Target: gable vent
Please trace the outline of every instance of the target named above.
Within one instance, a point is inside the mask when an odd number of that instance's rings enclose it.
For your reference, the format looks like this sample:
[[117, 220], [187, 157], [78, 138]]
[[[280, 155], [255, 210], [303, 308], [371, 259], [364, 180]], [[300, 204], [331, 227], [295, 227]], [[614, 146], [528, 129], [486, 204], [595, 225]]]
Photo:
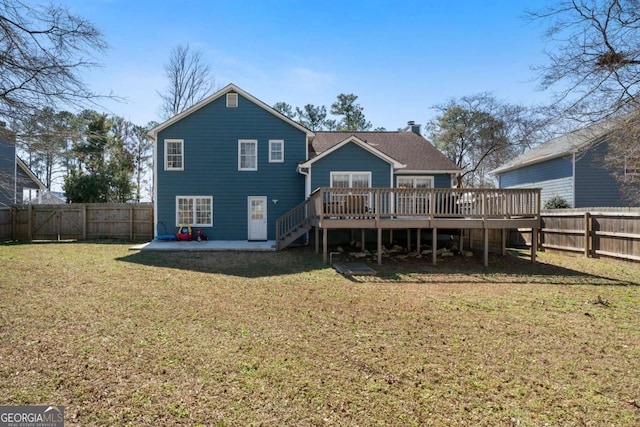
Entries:
[[229, 108], [234, 108], [238, 107], [238, 94], [236, 93], [227, 93], [226, 98], [226, 107]]

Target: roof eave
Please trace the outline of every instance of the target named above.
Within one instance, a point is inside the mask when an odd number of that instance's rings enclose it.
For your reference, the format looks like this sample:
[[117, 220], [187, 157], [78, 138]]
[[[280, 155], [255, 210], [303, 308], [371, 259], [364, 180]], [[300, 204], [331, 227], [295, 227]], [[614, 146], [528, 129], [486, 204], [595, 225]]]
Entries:
[[42, 181], [37, 177], [20, 157], [16, 156], [16, 161], [18, 165], [29, 178], [38, 186], [40, 190], [44, 190], [47, 188], [46, 187]]
[[176, 123], [191, 114], [202, 108], [210, 103], [232, 91], [237, 93], [248, 99], [268, 112], [281, 119], [303, 132], [304, 132], [309, 139], [315, 135], [313, 132], [269, 106], [252, 95], [231, 83], [198, 103], [155, 127], [146, 134], [155, 141], [159, 132]]
[[363, 141], [359, 138], [353, 135], [334, 145], [330, 148], [320, 153], [313, 158], [306, 161], [299, 166], [302, 167], [310, 167], [312, 163], [327, 156], [347, 144], [352, 142], [376, 156], [389, 163], [396, 169], [402, 169], [407, 167], [395, 159]]
[[506, 167], [501, 167], [493, 170], [488, 173], [494, 175], [503, 173], [508, 172], [537, 164], [574, 154], [578, 150], [572, 150], [570, 151], [564, 151], [566, 152], [552, 154], [544, 157], [538, 158], [525, 162], [519, 163], [515, 165]]

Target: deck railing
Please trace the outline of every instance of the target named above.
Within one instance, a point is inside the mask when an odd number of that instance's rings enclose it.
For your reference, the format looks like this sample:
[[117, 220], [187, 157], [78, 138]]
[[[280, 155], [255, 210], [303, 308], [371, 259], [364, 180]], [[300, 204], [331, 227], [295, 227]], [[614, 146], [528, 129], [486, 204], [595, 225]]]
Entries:
[[538, 217], [540, 212], [540, 189], [461, 189], [439, 188], [430, 189], [386, 188], [320, 188], [312, 194], [310, 199], [313, 203], [315, 214], [324, 219], [335, 218], [364, 219], [422, 217], [435, 218], [440, 217], [457, 218], [485, 218]]

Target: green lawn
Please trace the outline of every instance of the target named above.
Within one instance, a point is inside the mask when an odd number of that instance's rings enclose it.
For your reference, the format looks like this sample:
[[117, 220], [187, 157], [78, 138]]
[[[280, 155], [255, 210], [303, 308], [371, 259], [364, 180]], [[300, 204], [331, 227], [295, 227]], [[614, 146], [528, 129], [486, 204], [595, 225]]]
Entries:
[[122, 244], [82, 243], [68, 244], [0, 245], [0, 405], [53, 404], [65, 406], [65, 425], [212, 425], [381, 426], [396, 425], [631, 426], [640, 424], [640, 264], [539, 254], [539, 264], [517, 256], [491, 257], [489, 268], [483, 268], [481, 258], [448, 258], [433, 267], [428, 259], [371, 264], [381, 275], [354, 280], [340, 276], [308, 248], [272, 253], [139, 253]]

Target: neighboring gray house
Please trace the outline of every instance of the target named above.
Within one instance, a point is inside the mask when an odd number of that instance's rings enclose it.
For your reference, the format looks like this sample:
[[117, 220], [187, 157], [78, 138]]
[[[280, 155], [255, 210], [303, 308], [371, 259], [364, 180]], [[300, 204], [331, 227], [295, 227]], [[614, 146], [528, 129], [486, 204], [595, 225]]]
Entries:
[[491, 172], [497, 176], [500, 188], [540, 188], [542, 205], [553, 196], [562, 196], [573, 208], [590, 207], [621, 207], [628, 206], [623, 196], [620, 183], [614, 176], [610, 166], [606, 165], [605, 158], [609, 149], [608, 139], [613, 123], [609, 122], [593, 125], [564, 135], [546, 142], [532, 149]]
[[56, 204], [63, 204], [67, 203], [64, 193], [58, 192], [54, 192], [46, 190], [47, 191], [42, 192], [36, 197], [28, 201], [28, 203], [33, 204], [45, 204], [49, 205]]
[[23, 203], [23, 194], [25, 189], [31, 189], [40, 191], [45, 190], [45, 186], [16, 154], [16, 148], [14, 144], [1, 137], [0, 138], [0, 207]]

